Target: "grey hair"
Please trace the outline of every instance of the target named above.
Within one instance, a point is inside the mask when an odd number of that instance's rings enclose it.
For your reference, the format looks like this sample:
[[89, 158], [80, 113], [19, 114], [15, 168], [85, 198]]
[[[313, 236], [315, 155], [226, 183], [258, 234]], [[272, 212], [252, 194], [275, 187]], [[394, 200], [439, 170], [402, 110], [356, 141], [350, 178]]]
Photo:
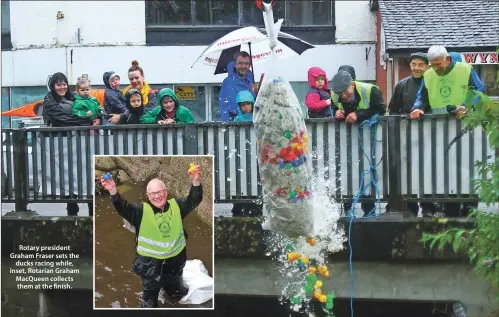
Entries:
[[157, 178], [150, 180], [148, 183], [146, 191], [149, 192], [150, 185], [154, 184], [155, 183], [162, 185], [163, 189], [166, 189], [166, 186], [164, 182]]
[[447, 51], [445, 47], [444, 46], [436, 45], [435, 45], [430, 47], [427, 54], [428, 58], [430, 61], [440, 57], [445, 58], [449, 56]]

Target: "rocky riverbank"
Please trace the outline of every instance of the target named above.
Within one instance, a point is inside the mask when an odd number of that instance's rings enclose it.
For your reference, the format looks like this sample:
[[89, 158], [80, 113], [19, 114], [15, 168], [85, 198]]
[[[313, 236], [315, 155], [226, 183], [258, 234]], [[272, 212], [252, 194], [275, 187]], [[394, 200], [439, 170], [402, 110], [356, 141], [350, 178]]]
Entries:
[[100, 176], [110, 171], [118, 186], [118, 189], [125, 189], [132, 185], [143, 185], [144, 189], [149, 181], [154, 178], [159, 178], [167, 185], [169, 198], [180, 197], [187, 196], [191, 185], [190, 184], [187, 171], [191, 162], [198, 164], [201, 168], [201, 178], [204, 194], [202, 204], [195, 210], [203, 222], [211, 225], [213, 217], [213, 161], [211, 157], [184, 156], [155, 157], [153, 156], [103, 156], [95, 158], [95, 181], [96, 195], [106, 195], [107, 193], [100, 185]]

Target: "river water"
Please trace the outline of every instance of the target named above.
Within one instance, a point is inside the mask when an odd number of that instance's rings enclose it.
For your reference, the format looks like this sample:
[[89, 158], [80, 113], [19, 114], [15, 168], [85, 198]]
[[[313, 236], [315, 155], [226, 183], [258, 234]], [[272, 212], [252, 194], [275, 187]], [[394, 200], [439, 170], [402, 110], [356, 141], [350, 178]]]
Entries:
[[[131, 267], [135, 253], [135, 239], [134, 234], [123, 227], [123, 219], [115, 210], [108, 195], [96, 196], [95, 205], [95, 307], [102, 308], [118, 307], [127, 308], [140, 308], [142, 292], [140, 278], [131, 272]], [[197, 259], [201, 260], [211, 276], [213, 276], [213, 253], [212, 242], [213, 236], [212, 227], [202, 222], [194, 211], [184, 219], [184, 227], [188, 234], [187, 249], [188, 260]], [[145, 200], [141, 195], [143, 188], [137, 185], [118, 187], [125, 199], [137, 202]], [[186, 307], [186, 305], [181, 305], [165, 297], [160, 296], [159, 307]], [[203, 304], [202, 307], [212, 307], [212, 301]]]

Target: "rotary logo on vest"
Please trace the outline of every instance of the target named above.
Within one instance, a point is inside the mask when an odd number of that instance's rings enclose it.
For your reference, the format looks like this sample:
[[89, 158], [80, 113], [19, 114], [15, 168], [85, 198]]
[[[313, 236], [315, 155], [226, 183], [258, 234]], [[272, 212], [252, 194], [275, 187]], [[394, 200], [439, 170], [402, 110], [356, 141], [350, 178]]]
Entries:
[[170, 234], [169, 233], [171, 228], [170, 223], [170, 219], [166, 219], [166, 213], [157, 213], [156, 215], [155, 213], [156, 222], [157, 220], [159, 230], [161, 234], [164, 238], [169, 238], [170, 236]]
[[451, 94], [451, 88], [448, 86], [443, 86], [442, 88], [441, 86], [440, 92], [441, 96], [445, 98], [448, 98]]

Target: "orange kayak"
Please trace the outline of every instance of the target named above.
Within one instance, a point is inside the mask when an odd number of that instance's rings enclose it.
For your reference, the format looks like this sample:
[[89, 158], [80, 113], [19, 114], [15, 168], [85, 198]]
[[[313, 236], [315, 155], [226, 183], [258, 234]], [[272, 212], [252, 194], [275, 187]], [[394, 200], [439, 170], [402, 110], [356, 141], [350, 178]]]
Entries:
[[[37, 107], [45, 100], [38, 100], [38, 101], [19, 107], [15, 109], [0, 113], [3, 116], [8, 116], [31, 117], [37, 117]], [[96, 98], [102, 107], [104, 106], [104, 99], [105, 89], [95, 89], [91, 91], [91, 95]]]

